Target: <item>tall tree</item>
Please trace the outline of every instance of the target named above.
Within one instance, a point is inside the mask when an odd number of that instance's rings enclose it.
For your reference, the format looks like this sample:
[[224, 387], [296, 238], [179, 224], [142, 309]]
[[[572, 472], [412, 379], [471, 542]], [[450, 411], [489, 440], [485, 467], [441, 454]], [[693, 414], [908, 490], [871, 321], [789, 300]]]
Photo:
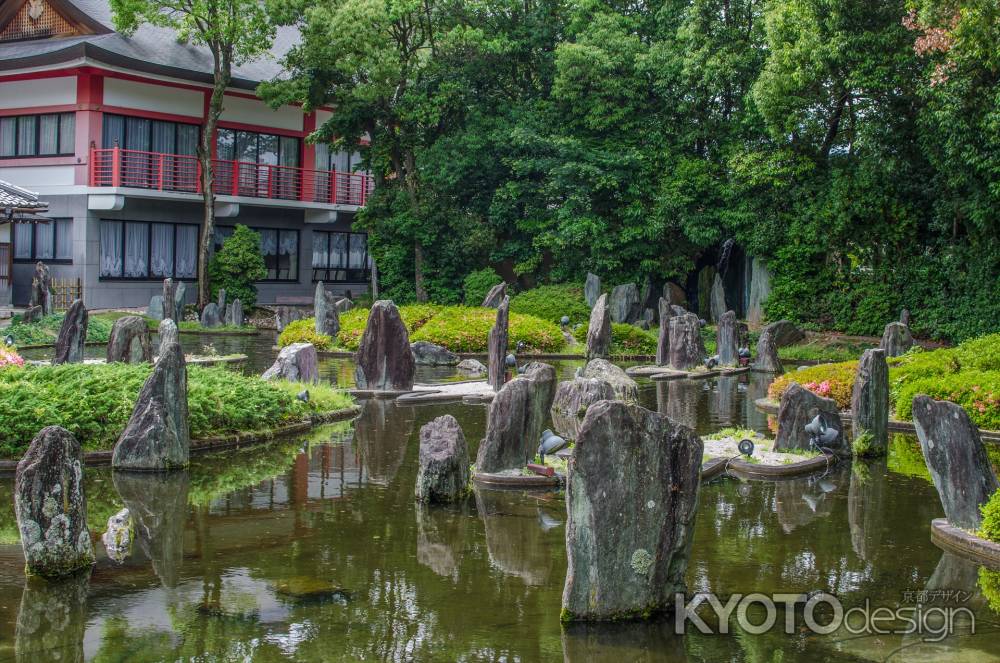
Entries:
[[215, 216], [214, 172], [211, 156], [218, 122], [224, 107], [224, 95], [232, 80], [233, 67], [250, 61], [269, 51], [276, 33], [260, 0], [111, 0], [115, 29], [130, 36], [144, 24], [175, 30], [180, 40], [207, 47], [213, 57], [213, 85], [207, 114], [203, 121], [197, 155], [200, 166], [200, 182], [204, 205], [204, 212], [199, 245], [198, 280], [198, 305], [203, 308], [210, 300], [208, 265], [213, 243]]

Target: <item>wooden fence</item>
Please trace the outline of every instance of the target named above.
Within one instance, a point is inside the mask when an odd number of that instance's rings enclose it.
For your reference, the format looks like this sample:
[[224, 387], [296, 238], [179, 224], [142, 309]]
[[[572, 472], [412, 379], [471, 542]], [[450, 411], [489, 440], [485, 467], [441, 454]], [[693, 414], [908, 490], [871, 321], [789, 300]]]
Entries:
[[53, 278], [51, 282], [52, 286], [53, 310], [67, 310], [75, 299], [82, 298], [83, 291], [81, 279], [77, 278]]
[[12, 270], [12, 252], [10, 243], [0, 243], [0, 289], [5, 289], [10, 288], [11, 284]]

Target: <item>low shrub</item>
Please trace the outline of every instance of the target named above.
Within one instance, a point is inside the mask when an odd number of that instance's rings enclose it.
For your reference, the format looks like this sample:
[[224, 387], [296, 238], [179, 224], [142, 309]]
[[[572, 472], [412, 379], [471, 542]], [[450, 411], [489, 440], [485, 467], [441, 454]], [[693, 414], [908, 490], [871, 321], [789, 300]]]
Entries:
[[[637, 355], [652, 355], [656, 353], [658, 341], [658, 330], [645, 331], [636, 326], [622, 323], [612, 323], [612, 341], [611, 354], [616, 356]], [[588, 329], [588, 325], [584, 324], [573, 329], [574, 339], [581, 343], [585, 343]]]
[[[17, 319], [10, 326], [3, 330], [3, 336], [9, 335], [13, 337], [15, 345], [31, 345], [54, 344], [64, 318], [64, 313], [57, 313], [44, 317], [35, 322], [26, 324]], [[113, 322], [98, 316], [92, 315], [88, 319], [87, 342], [108, 342]]]
[[537, 317], [558, 324], [563, 316], [569, 316], [571, 325], [580, 324], [587, 326], [591, 311], [584, 298], [582, 287], [567, 284], [559, 285], [545, 285], [521, 292], [511, 298], [510, 311]]
[[486, 296], [493, 287], [499, 284], [504, 280], [491, 268], [485, 268], [470, 273], [464, 278], [463, 287], [464, 301], [467, 306], [481, 306]]
[[891, 398], [894, 404], [896, 418], [903, 420], [912, 420], [912, 401], [915, 396], [924, 394], [936, 399], [951, 401], [963, 407], [974, 424], [979, 427], [992, 430], [1000, 430], [1000, 370], [993, 371], [972, 371], [898, 380], [890, 370], [891, 386]]
[[[140, 388], [152, 369], [148, 364], [108, 364], [68, 364], [57, 366], [12, 368], [0, 372], [0, 419], [5, 423], [0, 429], [0, 457], [20, 458], [40, 428], [58, 424], [73, 433], [86, 450], [111, 449], [130, 417]], [[192, 438], [200, 438], [243, 431], [272, 429], [290, 421], [299, 420], [310, 412], [346, 408], [352, 401], [346, 393], [309, 385], [311, 400], [305, 404], [294, 397], [303, 385], [279, 382], [267, 382], [218, 367], [188, 366], [188, 407]]]
[[[356, 307], [350, 310], [340, 314], [340, 330], [333, 344], [338, 348], [353, 351], [357, 350], [364, 330], [366, 326], [370, 309]], [[443, 307], [432, 304], [413, 304], [400, 306], [399, 311], [404, 324], [411, 335], [435, 315]]]
[[16, 349], [0, 346], [0, 370], [10, 367], [24, 367], [24, 359], [17, 353]]
[[260, 247], [261, 238], [258, 233], [241, 224], [237, 224], [232, 234], [224, 240], [221, 249], [212, 256], [208, 266], [212, 299], [216, 298], [220, 288], [226, 289], [229, 302], [239, 298], [245, 308], [253, 307], [257, 300], [256, 282], [267, 277], [267, 268]]
[[784, 374], [775, 379], [768, 388], [768, 398], [778, 402], [792, 382], [796, 382], [810, 391], [824, 397], [833, 399], [840, 409], [849, 409], [858, 361], [850, 361], [830, 364], [823, 364]]
[[982, 523], [978, 534], [981, 537], [994, 542], [1000, 543], [1000, 490], [997, 490], [986, 503], [979, 508], [982, 515]]
[[313, 344], [317, 350], [332, 350], [334, 343], [333, 338], [328, 335], [319, 333], [315, 329], [315, 317], [290, 322], [281, 333], [278, 338], [278, 347], [284, 347], [291, 344], [304, 342]]
[[[426, 341], [444, 346], [454, 352], [485, 352], [487, 348], [488, 334], [495, 322], [496, 313], [495, 309], [476, 307], [445, 307], [410, 336], [411, 341]], [[523, 342], [527, 350], [539, 352], [558, 352], [566, 344], [561, 332], [556, 324], [528, 315], [511, 313], [509, 323], [509, 339], [511, 349], [515, 348], [519, 342]]]

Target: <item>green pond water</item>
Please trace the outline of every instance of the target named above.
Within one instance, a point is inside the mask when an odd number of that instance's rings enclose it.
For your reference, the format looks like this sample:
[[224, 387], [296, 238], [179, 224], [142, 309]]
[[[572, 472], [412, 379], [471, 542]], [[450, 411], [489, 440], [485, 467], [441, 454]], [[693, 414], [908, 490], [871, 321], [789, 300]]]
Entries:
[[[844, 629], [821, 636], [800, 629], [754, 635], [731, 622], [728, 634], [703, 634], [689, 624], [685, 635], [676, 635], [672, 618], [636, 623], [563, 627], [558, 618], [566, 568], [564, 495], [478, 490], [465, 505], [419, 508], [413, 501], [420, 426], [446, 412], [458, 417], [473, 452], [485, 430], [486, 407], [451, 403], [401, 408], [388, 401], [367, 401], [359, 418], [265, 446], [195, 458], [190, 470], [165, 477], [121, 475], [102, 468], [87, 469], [85, 485], [98, 562], [91, 572], [61, 583], [26, 581], [12, 508], [12, 478], [0, 480], [0, 660], [35, 661], [608, 661], [1000, 661], [1000, 608], [999, 576], [939, 549], [930, 542], [930, 520], [943, 514], [914, 439], [896, 435], [888, 461], [836, 465], [826, 474], [780, 482], [743, 482], [723, 477], [702, 486], [688, 577], [689, 591], [728, 594], [829, 592], [846, 607], [932, 605], [969, 608], [975, 619], [975, 634], [966, 618], [941, 642], [923, 642], [920, 635], [855, 635]], [[752, 401], [766, 393], [767, 379], [754, 374], [701, 381], [641, 382], [641, 402], [705, 433], [736, 425], [767, 431], [767, 418], [754, 409]], [[221, 352], [245, 352], [251, 356], [245, 370], [262, 371], [274, 357], [272, 336], [203, 338], [183, 336], [189, 353], [209, 341]], [[135, 536], [130, 555], [120, 564], [109, 559], [99, 538], [108, 518], [125, 505], [134, 516]], [[353, 364], [339, 359], [323, 361], [323, 377], [343, 386], [352, 384]], [[420, 369], [418, 380], [454, 380], [453, 369]], [[555, 362], [561, 377], [569, 378], [580, 362]], [[710, 626], [719, 624], [700, 609]]]

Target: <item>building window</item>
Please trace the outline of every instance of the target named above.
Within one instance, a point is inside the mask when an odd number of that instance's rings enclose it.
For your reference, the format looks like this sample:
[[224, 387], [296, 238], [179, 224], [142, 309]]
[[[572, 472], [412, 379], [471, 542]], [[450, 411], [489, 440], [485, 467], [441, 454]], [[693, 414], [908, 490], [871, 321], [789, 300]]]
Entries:
[[108, 279], [160, 280], [166, 278], [195, 279], [197, 271], [197, 253], [199, 226], [190, 224], [179, 224], [102, 220], [100, 224], [100, 278]]
[[363, 283], [369, 281], [371, 261], [367, 251], [367, 234], [359, 233], [313, 231], [312, 254], [313, 281]]
[[201, 129], [198, 125], [111, 114], [104, 114], [103, 119], [102, 146], [105, 150], [117, 147], [131, 151], [124, 154], [120, 163], [122, 186], [193, 192], [198, 190], [198, 164], [195, 158]]
[[[298, 253], [299, 231], [282, 229], [251, 227], [260, 237], [260, 248], [267, 270], [266, 281], [298, 281], [299, 260]], [[223, 242], [234, 233], [234, 227], [217, 226], [213, 232], [214, 247], [216, 251], [222, 248]]]
[[0, 118], [0, 158], [51, 156], [69, 156], [75, 154], [75, 112], [5, 117]]
[[32, 262], [40, 260], [49, 262], [64, 263], [72, 263], [72, 219], [54, 219], [46, 223], [20, 223], [14, 224], [14, 260], [21, 262]]
[[229, 191], [234, 195], [275, 198], [297, 199], [301, 188], [302, 174], [300, 168], [300, 142], [298, 138], [230, 129], [219, 129], [217, 133], [217, 159], [232, 162], [228, 172], [224, 166], [220, 166], [216, 175], [220, 190]]

